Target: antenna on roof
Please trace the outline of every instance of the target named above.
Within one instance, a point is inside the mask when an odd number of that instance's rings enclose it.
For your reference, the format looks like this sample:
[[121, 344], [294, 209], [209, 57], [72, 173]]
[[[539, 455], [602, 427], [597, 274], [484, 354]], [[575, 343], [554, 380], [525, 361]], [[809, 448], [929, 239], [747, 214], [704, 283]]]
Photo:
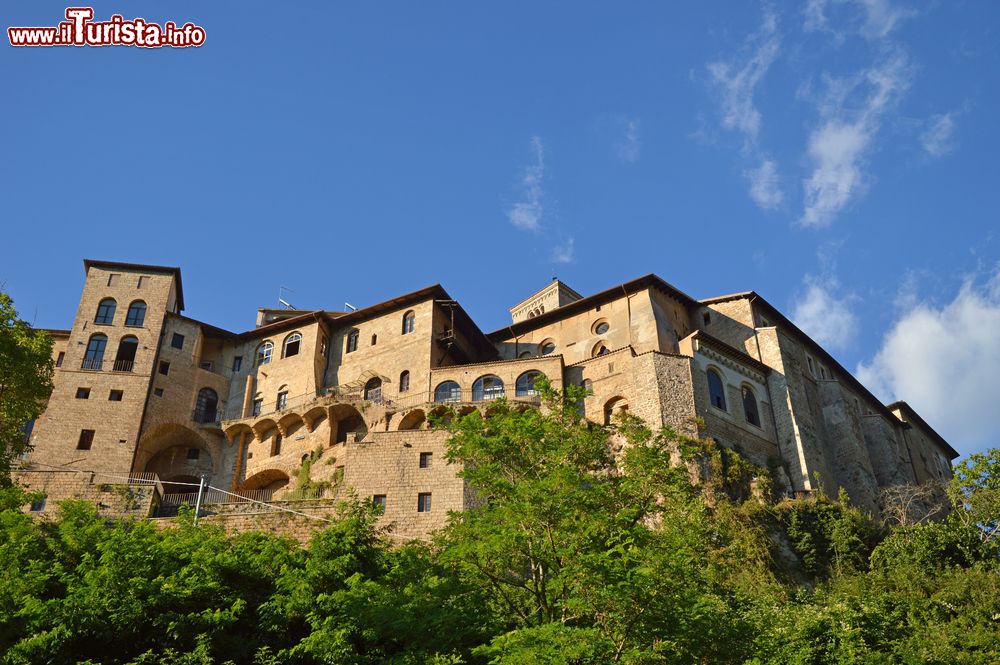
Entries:
[[346, 308], [353, 312], [353, 311], [357, 311], [357, 308], [351, 304], [345, 301], [344, 306], [345, 304], [345, 309]]
[[292, 289], [283, 286], [279, 286], [279, 293], [278, 300], [279, 304], [283, 305], [287, 309], [294, 310], [295, 308], [293, 305], [283, 298], [284, 292], [295, 293]]

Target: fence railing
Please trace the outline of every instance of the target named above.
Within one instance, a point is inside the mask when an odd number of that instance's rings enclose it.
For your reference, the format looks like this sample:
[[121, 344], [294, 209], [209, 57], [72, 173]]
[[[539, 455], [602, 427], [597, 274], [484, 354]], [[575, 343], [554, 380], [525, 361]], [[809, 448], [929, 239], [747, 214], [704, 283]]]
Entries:
[[119, 372], [132, 372], [134, 365], [134, 360], [115, 360], [112, 367], [112, 371]]
[[[273, 496], [276, 490], [267, 488], [255, 490], [245, 490], [237, 492], [227, 492], [214, 488], [206, 487], [202, 494], [200, 506], [257, 503], [268, 503], [274, 501]], [[186, 492], [182, 493], [169, 493], [162, 496], [161, 506], [179, 506], [185, 504], [196, 505], [198, 500], [198, 492]], [[292, 489], [286, 499], [321, 499], [335, 490], [320, 486], [310, 488], [302, 493]]]
[[103, 363], [103, 358], [84, 358], [81, 365], [81, 369], [98, 371], [101, 370]]
[[222, 412], [217, 409], [202, 409], [196, 408], [192, 413], [191, 419], [194, 422], [202, 424], [221, 424]]
[[[230, 493], [208, 487], [202, 494], [201, 505], [220, 504], [232, 504], [258, 502], [270, 502], [275, 491], [271, 489], [249, 490], [236, 493]], [[185, 492], [183, 493], [166, 493], [162, 499], [162, 505], [181, 505], [186, 503], [193, 506], [197, 503], [198, 492]]]

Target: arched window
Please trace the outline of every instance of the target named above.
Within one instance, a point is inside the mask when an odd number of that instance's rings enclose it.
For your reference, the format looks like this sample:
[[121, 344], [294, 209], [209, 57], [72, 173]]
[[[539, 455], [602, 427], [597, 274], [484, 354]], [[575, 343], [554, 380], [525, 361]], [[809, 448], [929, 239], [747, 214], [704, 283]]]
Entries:
[[541, 372], [534, 370], [530, 370], [523, 373], [516, 379], [515, 390], [515, 396], [520, 397], [533, 396], [538, 394], [535, 388], [535, 381], [544, 376]]
[[112, 324], [116, 310], [116, 301], [112, 298], [107, 298], [100, 301], [94, 322], [97, 324], [104, 324], [108, 325]]
[[107, 337], [102, 334], [95, 334], [90, 337], [81, 369], [100, 370], [103, 362], [103, 357], [107, 343]]
[[548, 355], [552, 353], [556, 350], [556, 345], [554, 341], [550, 339], [543, 341], [539, 346], [540, 352], [542, 356]]
[[298, 355], [300, 348], [302, 337], [301, 333], [295, 332], [287, 337], [284, 342], [282, 356], [284, 358]]
[[133, 327], [142, 327], [144, 323], [144, 319], [146, 314], [146, 303], [142, 301], [135, 301], [128, 307], [125, 325]]
[[597, 357], [605, 355], [611, 352], [604, 343], [601, 342], [596, 345], [592, 351], [592, 357]]
[[503, 382], [498, 376], [492, 375], [486, 375], [476, 380], [473, 384], [473, 401], [485, 401], [499, 399], [504, 397], [504, 386]]
[[409, 311], [404, 314], [402, 321], [402, 334], [405, 335], [413, 332], [415, 327], [415, 314], [413, 311]]
[[745, 418], [748, 423], [758, 427], [761, 427], [757, 401], [753, 389], [745, 384], [742, 388], [742, 396]]
[[138, 339], [134, 336], [125, 336], [120, 340], [112, 370], [120, 372], [130, 372], [133, 370], [134, 362], [138, 346]]
[[410, 374], [408, 370], [405, 370], [400, 373], [398, 388], [398, 392], [402, 393], [408, 391], [410, 386]]
[[262, 365], [270, 363], [272, 357], [274, 345], [271, 341], [266, 341], [258, 347], [256, 355], [256, 365]]
[[710, 399], [710, 403], [717, 408], [723, 410], [727, 410], [724, 386], [722, 379], [718, 372], [713, 369], [708, 369], [707, 375]]
[[437, 386], [435, 390], [434, 397], [434, 402], [457, 402], [461, 400], [461, 390], [459, 384], [453, 381], [445, 381]]
[[524, 359], [533, 357], [531, 351], [524, 351], [519, 354], [519, 358]]
[[200, 390], [198, 394], [193, 420], [198, 423], [212, 423], [218, 421], [218, 395], [213, 389], [206, 387]]
[[382, 398], [382, 382], [381, 378], [373, 377], [366, 382], [364, 389], [364, 399], [367, 400], [377, 402], [381, 402]]
[[349, 353], [356, 351], [358, 346], [359, 335], [359, 331], [356, 329], [349, 331], [346, 342], [346, 352]]

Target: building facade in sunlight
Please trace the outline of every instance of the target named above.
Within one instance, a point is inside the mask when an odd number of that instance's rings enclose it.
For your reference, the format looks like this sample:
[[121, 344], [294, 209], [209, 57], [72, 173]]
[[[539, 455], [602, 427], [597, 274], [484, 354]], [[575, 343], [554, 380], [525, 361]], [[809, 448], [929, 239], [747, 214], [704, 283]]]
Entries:
[[466, 508], [474, 496], [444, 458], [447, 434], [427, 428], [430, 414], [484, 409], [500, 397], [532, 409], [540, 403], [534, 384], [543, 375], [553, 386], [582, 385], [592, 391], [582, 404], [587, 419], [608, 424], [616, 412], [628, 411], [654, 426], [712, 438], [773, 472], [778, 490], [797, 496], [845, 488], [854, 503], [875, 513], [882, 488], [947, 480], [956, 451], [905, 403], [882, 404], [817, 344], [754, 291], [697, 300], [651, 274], [584, 298], [557, 279], [511, 309], [512, 324], [485, 334], [441, 286], [435, 285], [352, 312], [260, 309], [253, 329], [237, 333], [185, 317], [180, 268], [86, 260], [84, 289], [71, 330], [55, 330], [56, 389], [32, 433], [33, 449], [17, 475], [22, 483], [49, 496], [32, 508], [49, 511], [58, 499], [76, 496], [96, 501], [103, 509], [165, 515], [183, 499], [194, 503], [202, 481], [209, 489], [201, 497], [209, 512], [245, 515], [276, 501], [306, 513], [312, 499], [344, 497], [349, 491], [383, 506], [385, 522], [402, 535], [422, 535], [445, 524], [448, 511]]

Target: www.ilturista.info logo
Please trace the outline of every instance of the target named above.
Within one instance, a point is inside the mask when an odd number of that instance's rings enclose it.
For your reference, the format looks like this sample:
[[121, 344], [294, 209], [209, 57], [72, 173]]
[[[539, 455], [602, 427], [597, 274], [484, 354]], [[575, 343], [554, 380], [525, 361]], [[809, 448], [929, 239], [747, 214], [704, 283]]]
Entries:
[[126, 20], [120, 15], [114, 15], [107, 21], [93, 21], [94, 11], [89, 7], [70, 7], [65, 10], [66, 21], [61, 21], [56, 27], [9, 27], [7, 31], [11, 46], [20, 47], [89, 46], [134, 46], [146, 48], [170, 47], [174, 48], [199, 47], [204, 44], [206, 37], [205, 29], [189, 22], [179, 27], [171, 20], [161, 25], [148, 22], [142, 18]]

